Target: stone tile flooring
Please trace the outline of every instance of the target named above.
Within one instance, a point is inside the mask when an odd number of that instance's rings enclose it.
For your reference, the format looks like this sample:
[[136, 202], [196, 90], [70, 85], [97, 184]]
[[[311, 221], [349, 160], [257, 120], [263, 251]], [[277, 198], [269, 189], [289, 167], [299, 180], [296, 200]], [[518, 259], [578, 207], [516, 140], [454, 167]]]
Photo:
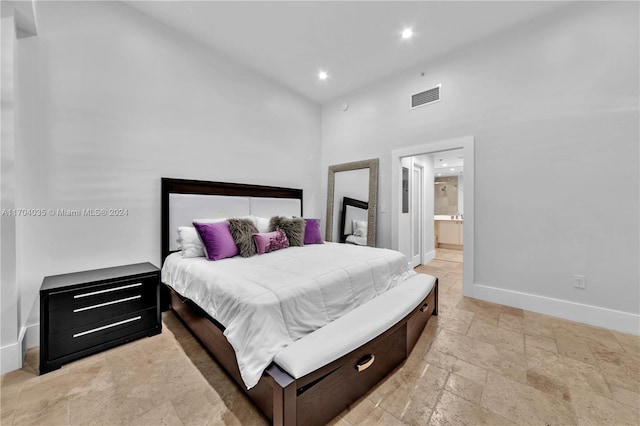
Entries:
[[[374, 389], [333, 421], [334, 425], [477, 425], [545, 425], [568, 424], [591, 425], [640, 424], [640, 338], [517, 309], [462, 297], [462, 252], [439, 250], [436, 259], [416, 270], [440, 277], [439, 316], [433, 317], [408, 360]], [[74, 362], [46, 375], [38, 376], [38, 348], [28, 350], [25, 367], [1, 377], [1, 425], [129, 424], [134, 425], [260, 425], [268, 423], [172, 313], [164, 313], [163, 318], [165, 328], [161, 335], [141, 340]]]
[[435, 259], [456, 262], [463, 262], [463, 250], [443, 249], [437, 248]]

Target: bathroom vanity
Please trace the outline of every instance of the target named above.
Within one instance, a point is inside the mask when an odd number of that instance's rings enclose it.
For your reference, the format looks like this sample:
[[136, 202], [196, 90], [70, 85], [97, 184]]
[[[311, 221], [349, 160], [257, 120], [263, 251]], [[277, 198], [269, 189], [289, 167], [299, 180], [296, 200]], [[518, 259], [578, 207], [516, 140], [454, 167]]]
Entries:
[[463, 232], [464, 220], [460, 218], [451, 218], [451, 216], [439, 215], [434, 216], [434, 222], [435, 248], [442, 248], [462, 250], [463, 246]]

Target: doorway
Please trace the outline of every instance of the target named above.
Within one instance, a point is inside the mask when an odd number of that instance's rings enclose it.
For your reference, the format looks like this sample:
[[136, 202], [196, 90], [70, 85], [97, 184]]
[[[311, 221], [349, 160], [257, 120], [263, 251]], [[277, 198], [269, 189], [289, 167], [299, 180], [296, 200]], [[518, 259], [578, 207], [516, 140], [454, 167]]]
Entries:
[[[472, 136], [434, 142], [392, 151], [392, 248], [400, 251], [406, 254], [410, 252], [409, 260], [413, 267], [416, 262], [425, 263], [436, 256], [436, 246], [435, 225], [429, 228], [429, 223], [435, 221], [435, 198], [430, 198], [434, 202], [431, 207], [425, 206], [428, 198], [424, 195], [428, 187], [435, 188], [435, 175], [431, 174], [432, 184], [424, 183], [430, 179], [424, 175], [429, 175], [428, 166], [422, 168], [423, 173], [422, 186], [422, 212], [418, 210], [412, 218], [401, 211], [402, 201], [402, 192], [401, 188], [402, 170], [411, 164], [411, 178], [415, 176], [412, 157], [426, 158], [422, 156], [433, 156], [442, 152], [460, 149], [464, 158], [464, 189], [461, 199], [461, 203], [464, 207], [463, 219], [464, 223], [459, 235], [464, 260], [463, 271], [463, 295], [473, 297], [474, 267], [474, 140]], [[422, 215], [420, 236], [412, 237], [408, 243], [406, 238], [401, 238], [400, 235], [410, 235], [414, 234], [409, 229], [419, 227], [418, 223], [414, 223], [414, 217]], [[417, 246], [422, 244], [420, 250], [422, 259], [416, 257]], [[442, 251], [442, 256], [449, 257], [457, 253]], [[411, 198], [416, 199], [417, 195], [413, 194], [414, 190], [410, 188]], [[429, 252], [432, 246], [433, 257], [424, 255]]]

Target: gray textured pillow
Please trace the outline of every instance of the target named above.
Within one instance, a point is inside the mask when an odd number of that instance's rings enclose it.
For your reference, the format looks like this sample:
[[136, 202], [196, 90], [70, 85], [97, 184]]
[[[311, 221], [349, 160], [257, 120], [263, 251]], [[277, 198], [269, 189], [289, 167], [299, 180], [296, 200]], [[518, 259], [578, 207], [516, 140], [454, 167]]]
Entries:
[[269, 227], [270, 233], [278, 229], [282, 229], [286, 235], [290, 246], [304, 246], [305, 226], [305, 222], [303, 218], [288, 218], [277, 216], [271, 218]]
[[250, 257], [257, 254], [257, 249], [252, 235], [258, 233], [257, 229], [249, 219], [229, 219], [229, 228], [234, 241], [238, 248], [240, 256], [245, 257]]

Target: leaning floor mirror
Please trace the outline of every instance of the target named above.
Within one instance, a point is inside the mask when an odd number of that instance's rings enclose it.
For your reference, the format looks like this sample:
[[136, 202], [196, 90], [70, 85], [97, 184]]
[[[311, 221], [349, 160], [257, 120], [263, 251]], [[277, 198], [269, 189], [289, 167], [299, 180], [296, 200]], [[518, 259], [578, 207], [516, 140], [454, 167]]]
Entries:
[[325, 240], [376, 247], [376, 220], [379, 158], [329, 166], [328, 174], [327, 205]]

